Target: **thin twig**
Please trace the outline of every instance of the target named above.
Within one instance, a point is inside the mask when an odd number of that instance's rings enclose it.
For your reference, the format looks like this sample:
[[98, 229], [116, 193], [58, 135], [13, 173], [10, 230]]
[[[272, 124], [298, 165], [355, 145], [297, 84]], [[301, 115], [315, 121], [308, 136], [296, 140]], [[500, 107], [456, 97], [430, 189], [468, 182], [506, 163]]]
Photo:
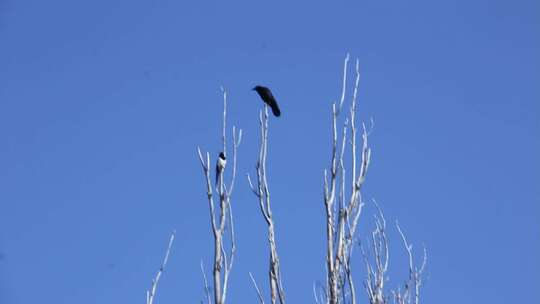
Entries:
[[152, 304], [154, 300], [158, 283], [166, 266], [171, 250], [173, 242], [175, 237], [176, 231], [173, 231], [170, 237], [167, 249], [165, 255], [165, 256], [159, 270], [152, 282], [151, 288], [147, 291], [147, 304]]
[[251, 280], [256, 291], [259, 299], [259, 303], [262, 304], [264, 304], [264, 299], [262, 294], [251, 272], [249, 272], [249, 277], [250, 275]]
[[207, 304], [210, 304], [211, 302], [210, 290], [205, 272], [204, 265], [202, 259], [201, 260], [200, 266], [203, 277], [204, 283], [204, 287], [205, 293], [207, 300]]

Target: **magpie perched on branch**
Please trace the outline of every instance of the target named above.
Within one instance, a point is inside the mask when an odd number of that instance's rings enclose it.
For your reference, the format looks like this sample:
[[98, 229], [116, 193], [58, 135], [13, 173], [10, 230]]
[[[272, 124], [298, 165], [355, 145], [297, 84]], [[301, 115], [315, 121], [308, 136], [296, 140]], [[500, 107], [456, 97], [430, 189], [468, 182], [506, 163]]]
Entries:
[[278, 106], [277, 102], [269, 88], [262, 86], [257, 85], [252, 89], [254, 90], [258, 93], [261, 98], [271, 109], [274, 116], [279, 117], [281, 114], [280, 110]]
[[226, 162], [226, 158], [223, 152], [220, 152], [220, 153], [217, 160], [216, 169], [216, 186], [218, 182], [220, 177], [222, 177], [222, 173], [224, 168], [225, 168]]

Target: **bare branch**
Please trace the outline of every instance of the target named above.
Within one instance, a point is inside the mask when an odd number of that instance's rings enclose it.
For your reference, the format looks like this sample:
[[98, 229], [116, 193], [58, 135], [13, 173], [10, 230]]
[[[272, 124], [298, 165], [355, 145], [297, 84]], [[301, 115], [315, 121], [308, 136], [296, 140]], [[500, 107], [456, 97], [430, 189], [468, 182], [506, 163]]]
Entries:
[[207, 188], [207, 196], [209, 204], [210, 216], [212, 228], [214, 235], [217, 233], [217, 230], [215, 218], [215, 208], [213, 199], [212, 184], [210, 176], [210, 172], [209, 168], [210, 158], [209, 153], [206, 153], [206, 162], [203, 158], [201, 151], [199, 147], [197, 147], [198, 154], [203, 170], [206, 182]]
[[246, 175], [250, 188], [255, 195], [258, 196], [259, 192], [258, 191], [253, 185], [249, 174], [246, 174]]
[[242, 130], [240, 129], [238, 133], [238, 137], [236, 134], [236, 128], [234, 125], [232, 130], [233, 138], [233, 165], [231, 182], [229, 188], [227, 195], [230, 197], [232, 194], [234, 188], [236, 176], [237, 162], [237, 151], [242, 139]]
[[[360, 124], [362, 128], [358, 133], [357, 122], [357, 104], [360, 79], [359, 60], [355, 60], [355, 75], [349, 111], [344, 111], [345, 115], [341, 115], [343, 109], [347, 90], [347, 78], [349, 55], [348, 53], [343, 64], [343, 79], [341, 97], [339, 101], [332, 104], [331, 140], [331, 161], [329, 167], [324, 170], [323, 189], [326, 214], [327, 237], [326, 268], [326, 304], [349, 303], [356, 304], [357, 297], [351, 264], [356, 240], [356, 232], [364, 205], [361, 190], [366, 178], [371, 159], [371, 151], [368, 140], [373, 127], [373, 119], [369, 131], [364, 123]], [[386, 223], [383, 213], [375, 202], [378, 212], [375, 218], [375, 228], [371, 234], [370, 242], [373, 255], [371, 262], [364, 248], [360, 247], [367, 271], [367, 277], [364, 284], [371, 304], [388, 304], [388, 297], [384, 292], [384, 287], [389, 258], [388, 238], [386, 232]], [[394, 292], [394, 299], [409, 299], [406, 303], [410, 304], [410, 294], [414, 293], [415, 304], [419, 304], [418, 300], [419, 288], [421, 284], [420, 276], [425, 266], [425, 259], [420, 269], [414, 268], [412, 264], [412, 247], [406, 247], [410, 257], [410, 278], [403, 291]], [[343, 128], [339, 133], [337, 125], [343, 121]], [[357, 145], [357, 132], [361, 137], [361, 142]], [[314, 288], [315, 299], [319, 303], [319, 298]], [[346, 171], [350, 169], [350, 175], [346, 176]], [[415, 290], [410, 291], [413, 285]], [[350, 164], [350, 168], [345, 167]]]
[[252, 182], [249, 175], [247, 176], [250, 187], [252, 191], [258, 199], [261, 213], [268, 227], [268, 238], [270, 250], [269, 275], [271, 298], [272, 304], [276, 303], [278, 299], [281, 304], [285, 303], [285, 296], [281, 278], [278, 253], [275, 238], [274, 223], [272, 215], [270, 193], [268, 185], [268, 181], [266, 171], [266, 167], [268, 140], [268, 107], [265, 105], [263, 110], [259, 113], [259, 121], [261, 142], [260, 143], [258, 160], [256, 165], [257, 183], [256, 188]]
[[147, 291], [147, 304], [153, 304], [153, 303], [155, 296], [158, 283], [166, 266], [171, 250], [173, 242], [175, 237], [176, 231], [172, 231], [174, 232], [171, 234], [165, 256], [158, 272], [152, 282], [151, 288]]
[[346, 85], [347, 69], [349, 58], [349, 53], [347, 53], [344, 63], [343, 74], [343, 82], [342, 91], [339, 108], [338, 112], [340, 112], [345, 99]]
[[202, 166], [204, 170], [207, 170], [207, 165], [204, 160], [201, 152], [200, 147], [197, 147], [198, 155]]
[[249, 272], [249, 277], [250, 275], [251, 280], [256, 291], [259, 299], [259, 303], [262, 304], [264, 304], [264, 299], [262, 294], [251, 272]]
[[317, 293], [316, 288], [316, 283], [314, 282], [312, 287], [313, 289], [313, 294], [315, 301], [316, 304], [320, 304], [319, 302]]
[[[234, 228], [234, 224], [232, 210], [232, 206], [229, 201], [228, 204], [229, 212], [230, 234], [231, 247], [230, 252], [230, 259], [228, 264], [226, 258], [225, 260], [224, 265], [225, 263], [224, 281], [223, 286], [223, 303], [225, 303], [230, 272], [233, 266], [235, 254], [236, 252], [236, 245]], [[224, 251], [224, 256], [226, 257], [226, 255]]]
[[[219, 182], [216, 186], [219, 203], [217, 210], [214, 201], [213, 189], [212, 181], [210, 177], [210, 156], [207, 151], [205, 162], [198, 147], [199, 158], [201, 162], [207, 186], [207, 194], [209, 203], [210, 215], [214, 240], [214, 264], [213, 268], [214, 304], [224, 304], [226, 299], [229, 276], [233, 266], [236, 249], [236, 244], [234, 234], [234, 227], [231, 203], [231, 197], [234, 187], [236, 175], [237, 161], [237, 151], [241, 141], [243, 131], [239, 130], [237, 139], [236, 127], [233, 126], [232, 131], [233, 141], [232, 145], [233, 149], [232, 174], [228, 189], [224, 180], [225, 165], [215, 179]], [[227, 93], [225, 89], [221, 87], [223, 94], [223, 118], [222, 141], [222, 152], [226, 156], [227, 142], [226, 131], [227, 107]], [[226, 239], [225, 228], [227, 224], [231, 227], [228, 239], [230, 246], [228, 251], [225, 245]]]
[[226, 125], [227, 105], [227, 92], [222, 86], [221, 89], [223, 96], [223, 116], [222, 139], [222, 144], [223, 146], [222, 151], [226, 157], [227, 154], [226, 151], [227, 147], [226, 134]]
[[[424, 246], [422, 266], [420, 268], [414, 267], [413, 255], [412, 251], [413, 247], [407, 240], [397, 221], [396, 222], [396, 227], [402, 239], [403, 243], [408, 255], [409, 261], [409, 277], [408, 281], [405, 285], [405, 289], [404, 294], [400, 294], [398, 289], [398, 292], [393, 292], [397, 300], [407, 301], [408, 304], [411, 300], [413, 296], [415, 304], [419, 304], [420, 290], [422, 283], [422, 274], [425, 268], [427, 260], [427, 252]], [[411, 288], [414, 288], [414, 295], [411, 291]]]
[[211, 303], [210, 290], [205, 272], [203, 261], [201, 260], [200, 266], [203, 277], [204, 282], [204, 286], [205, 294], [207, 299], [207, 303], [209, 304]]
[[[356, 303], [356, 293], [351, 268], [351, 261], [356, 230], [363, 205], [361, 201], [360, 186], [357, 169], [356, 122], [356, 104], [359, 82], [359, 63], [357, 59], [355, 68], [356, 74], [350, 109], [346, 117], [340, 119], [340, 114], [344, 104], [347, 78], [347, 69], [349, 58], [348, 53], [343, 63], [344, 69], [341, 99], [338, 106], [333, 102], [332, 109], [332, 147], [330, 176], [328, 177], [325, 169], [324, 187], [327, 227], [327, 255], [326, 259], [327, 269], [327, 277], [328, 303], [335, 304], [349, 301], [354, 304]], [[347, 181], [345, 163], [346, 152], [350, 146], [350, 155], [346, 155], [351, 159], [350, 182]], [[366, 153], [369, 149], [367, 143], [367, 136], [363, 136], [362, 147], [362, 163], [366, 163]], [[338, 120], [344, 121], [340, 139], [338, 136], [337, 126]], [[368, 166], [364, 166], [365, 170], [360, 171], [360, 176], [365, 176]], [[347, 130], [350, 130], [350, 141], [347, 141]], [[338, 205], [334, 202], [338, 191]], [[341, 143], [338, 151], [338, 141]], [[347, 192], [346, 188], [350, 189], [350, 193]]]

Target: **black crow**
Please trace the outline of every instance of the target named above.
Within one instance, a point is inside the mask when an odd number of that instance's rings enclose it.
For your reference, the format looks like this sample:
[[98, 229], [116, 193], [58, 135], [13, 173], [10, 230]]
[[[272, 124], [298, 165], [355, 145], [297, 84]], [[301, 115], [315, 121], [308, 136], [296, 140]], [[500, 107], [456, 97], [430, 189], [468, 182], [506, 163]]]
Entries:
[[221, 176], [226, 164], [226, 158], [223, 152], [220, 152], [217, 162], [216, 167], [216, 184], [218, 183], [219, 179]]
[[277, 103], [269, 88], [262, 86], [256, 86], [252, 89], [254, 90], [258, 93], [261, 98], [271, 109], [274, 116], [279, 117], [281, 113]]

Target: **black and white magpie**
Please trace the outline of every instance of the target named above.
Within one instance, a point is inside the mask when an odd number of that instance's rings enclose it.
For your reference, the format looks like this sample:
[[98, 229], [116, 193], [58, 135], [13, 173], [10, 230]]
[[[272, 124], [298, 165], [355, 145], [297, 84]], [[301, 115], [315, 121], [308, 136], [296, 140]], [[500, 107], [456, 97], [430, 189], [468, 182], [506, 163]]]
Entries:
[[223, 152], [220, 152], [220, 153], [217, 160], [216, 169], [216, 184], [218, 183], [219, 179], [222, 175], [223, 169], [225, 168], [226, 164], [226, 158]]
[[252, 89], [254, 90], [258, 93], [261, 98], [271, 109], [274, 116], [279, 117], [281, 114], [280, 110], [278, 106], [277, 102], [269, 88], [262, 86], [257, 85]]

